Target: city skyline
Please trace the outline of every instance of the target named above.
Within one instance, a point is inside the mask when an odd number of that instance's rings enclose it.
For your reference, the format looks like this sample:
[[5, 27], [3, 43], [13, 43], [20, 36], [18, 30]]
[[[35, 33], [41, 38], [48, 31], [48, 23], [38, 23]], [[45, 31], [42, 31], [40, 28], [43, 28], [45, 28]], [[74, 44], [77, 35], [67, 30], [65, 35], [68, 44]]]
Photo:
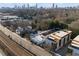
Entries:
[[29, 4], [29, 7], [33, 7], [37, 4], [38, 9], [40, 7], [50, 8], [53, 7], [53, 4], [54, 4], [54, 7], [58, 6], [59, 7], [78, 7], [79, 5], [79, 3], [5, 3], [0, 3], [0, 8], [3, 7], [12, 7], [12, 8], [16, 5], [21, 7], [21, 6], [25, 5], [26, 8], [27, 6], [27, 4]]

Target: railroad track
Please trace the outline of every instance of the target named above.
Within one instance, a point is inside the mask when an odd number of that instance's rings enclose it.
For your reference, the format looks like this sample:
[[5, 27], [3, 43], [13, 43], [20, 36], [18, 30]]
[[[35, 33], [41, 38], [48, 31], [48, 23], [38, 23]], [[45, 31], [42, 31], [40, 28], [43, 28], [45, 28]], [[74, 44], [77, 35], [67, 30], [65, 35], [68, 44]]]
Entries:
[[34, 56], [34, 54], [20, 46], [20, 45], [13, 41], [8, 37], [1, 31], [0, 32], [0, 40], [12, 53], [17, 56]]
[[[0, 29], [2, 32], [3, 33], [7, 36], [10, 36], [8, 38], [12, 40], [10, 41], [13, 41], [22, 47], [26, 50], [33, 54], [33, 55], [40, 56], [52, 56], [52, 54], [48, 52], [44, 49], [34, 44], [33, 44], [29, 41], [25, 39], [20, 37], [20, 36], [13, 32], [9, 30], [5, 27], [0, 24]], [[5, 38], [5, 37], [6, 36], [2, 37]], [[7, 40], [8, 40], [8, 39], [7, 38]]]

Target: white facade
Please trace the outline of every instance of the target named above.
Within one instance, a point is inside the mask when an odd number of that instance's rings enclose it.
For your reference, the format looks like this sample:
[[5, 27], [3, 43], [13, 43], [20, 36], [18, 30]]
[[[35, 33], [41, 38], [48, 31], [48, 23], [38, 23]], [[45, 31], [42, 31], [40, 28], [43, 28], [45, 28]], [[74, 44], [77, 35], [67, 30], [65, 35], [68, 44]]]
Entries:
[[67, 43], [69, 42], [70, 38], [69, 39], [70, 35], [68, 34], [71, 34], [71, 31], [59, 31], [55, 32], [45, 36], [41, 34], [38, 34], [34, 36], [31, 36], [31, 40], [35, 43], [38, 44], [42, 44], [44, 41], [47, 46], [51, 46], [51, 48], [54, 43], [56, 46], [56, 50], [60, 49], [62, 47]]
[[57, 45], [56, 48], [57, 46], [56, 50], [60, 49], [62, 47], [70, 41], [71, 39], [70, 40], [71, 31], [58, 31], [49, 35], [50, 37], [49, 38], [57, 43]]
[[65, 38], [62, 38], [61, 42], [61, 46], [63, 46], [63, 39]]
[[[70, 41], [66, 41], [69, 39], [70, 40], [68, 37], [68, 35], [66, 36], [65, 37], [61, 39], [61, 42], [60, 40], [57, 44], [57, 46], [56, 50], [57, 50], [62, 47], [67, 43]], [[61, 43], [59, 46], [59, 42]]]
[[77, 37], [72, 40], [71, 45], [71, 49], [73, 50], [72, 55], [75, 56], [79, 56], [79, 34]]

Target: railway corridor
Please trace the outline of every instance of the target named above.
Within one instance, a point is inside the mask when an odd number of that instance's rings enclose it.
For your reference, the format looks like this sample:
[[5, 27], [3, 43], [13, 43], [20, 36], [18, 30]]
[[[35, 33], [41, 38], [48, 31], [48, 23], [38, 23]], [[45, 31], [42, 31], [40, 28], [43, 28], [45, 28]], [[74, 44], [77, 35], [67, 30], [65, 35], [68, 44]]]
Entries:
[[[9, 53], [7, 54], [15, 55], [19, 55], [17, 56], [24, 55], [22, 56], [27, 55], [25, 56], [29, 55], [28, 56], [34, 55], [32, 56], [50, 56], [54, 55], [50, 53], [44, 49], [34, 44], [33, 44], [29, 41], [25, 39], [20, 37], [20, 36], [13, 32], [8, 29], [0, 24], [0, 44], [3, 49]], [[8, 38], [8, 36], [9, 36], [9, 37]]]
[[0, 45], [5, 52], [10, 55], [15, 56], [30, 56], [35, 55], [33, 54], [22, 47], [20, 45], [13, 41], [9, 38], [2, 32], [0, 30]]

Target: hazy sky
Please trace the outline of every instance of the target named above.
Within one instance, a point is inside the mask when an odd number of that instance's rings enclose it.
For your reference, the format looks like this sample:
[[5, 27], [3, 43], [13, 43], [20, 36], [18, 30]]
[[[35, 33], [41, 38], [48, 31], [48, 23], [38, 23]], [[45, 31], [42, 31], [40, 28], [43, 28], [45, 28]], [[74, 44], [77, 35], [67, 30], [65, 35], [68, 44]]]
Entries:
[[[25, 3], [22, 4], [23, 3], [0, 3], [0, 7], [14, 7], [15, 5], [22, 6], [22, 5], [25, 4], [25, 6], [27, 7], [27, 2], [26, 5]], [[58, 7], [69, 7], [72, 6], [70, 7], [77, 6], [79, 5], [79, 3], [55, 3], [55, 6], [58, 5]], [[38, 3], [38, 7], [42, 7], [40, 6], [45, 7], [51, 7], [53, 3]], [[35, 3], [31, 3], [28, 5], [32, 6], [35, 6]]]

